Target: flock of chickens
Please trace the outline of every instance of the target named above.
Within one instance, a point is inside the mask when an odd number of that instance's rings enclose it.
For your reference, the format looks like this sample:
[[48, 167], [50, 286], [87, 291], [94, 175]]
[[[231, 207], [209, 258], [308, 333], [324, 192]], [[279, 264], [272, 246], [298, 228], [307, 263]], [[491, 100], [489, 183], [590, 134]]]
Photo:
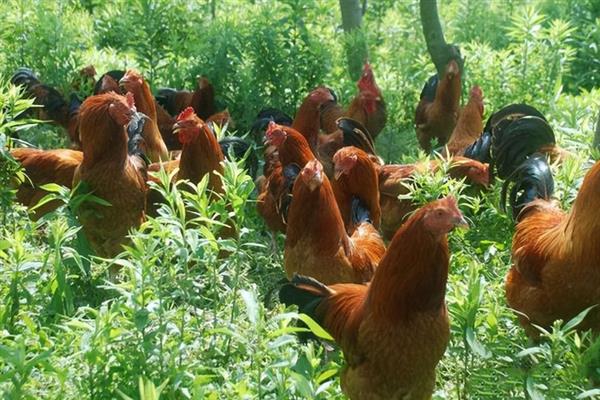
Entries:
[[[552, 200], [553, 180], [548, 161], [558, 163], [570, 154], [556, 146], [553, 130], [539, 110], [524, 104], [513, 104], [496, 111], [483, 126], [483, 92], [478, 86], [472, 88], [467, 102], [461, 109], [461, 72], [457, 60], [450, 60], [443, 72], [430, 78], [422, 91], [415, 118], [418, 143], [429, 153], [435, 138], [444, 159], [409, 165], [385, 165], [375, 152], [374, 139], [384, 128], [387, 118], [385, 103], [370, 65], [365, 63], [355, 98], [343, 109], [332, 90], [319, 86], [306, 96], [293, 118], [274, 108], [263, 109], [251, 129], [265, 135], [263, 175], [257, 178], [257, 208], [270, 231], [285, 233], [284, 265], [289, 281], [280, 288], [281, 302], [294, 305], [320, 323], [342, 348], [347, 365], [341, 376], [341, 388], [352, 399], [430, 399], [435, 387], [435, 368], [445, 351], [450, 334], [445, 295], [449, 266], [448, 231], [468, 225], [454, 198], [447, 197], [418, 208], [409, 198], [406, 184], [417, 173], [436, 172], [445, 160], [451, 164], [447, 174], [464, 180], [478, 191], [486, 191], [497, 176], [503, 180], [502, 208], [508, 200], [517, 224], [512, 247], [513, 263], [506, 280], [506, 297], [530, 337], [539, 339], [539, 327], [548, 328], [556, 319], [567, 320], [600, 302], [600, 247], [593, 241], [600, 228], [596, 202], [600, 208], [600, 163], [595, 164], [585, 178], [570, 214], [561, 211]], [[44, 150], [17, 147], [10, 152], [22, 165], [30, 180], [19, 183], [17, 199], [31, 208], [46, 194], [39, 186], [52, 182], [71, 187], [81, 182], [90, 192], [110, 203], [112, 207], [96, 202], [84, 203], [77, 212], [85, 234], [97, 256], [112, 257], [121, 252], [129, 230], [140, 225], [147, 215], [153, 215], [163, 199], [147, 183], [157, 178], [147, 172], [179, 169], [174, 179], [197, 183], [209, 173], [209, 191], [217, 195], [223, 192], [221, 177], [225, 154], [242, 157], [252, 145], [235, 137], [218, 142], [212, 127], [232, 122], [227, 112], [217, 113], [213, 86], [203, 77], [194, 92], [164, 89], [154, 97], [147, 82], [137, 71], [110, 71], [97, 80], [92, 66], [81, 71], [81, 81], [94, 86], [94, 94], [81, 102], [74, 95], [69, 105], [55, 89], [41, 83], [29, 69], [19, 69], [11, 81], [22, 86], [41, 106], [38, 117], [51, 120], [67, 129], [74, 149]], [[578, 328], [600, 330], [600, 311], [593, 309]], [[48, 203], [35, 211], [35, 218], [53, 210], [58, 204]], [[222, 238], [236, 236], [235, 230], [226, 227], [219, 233]]]

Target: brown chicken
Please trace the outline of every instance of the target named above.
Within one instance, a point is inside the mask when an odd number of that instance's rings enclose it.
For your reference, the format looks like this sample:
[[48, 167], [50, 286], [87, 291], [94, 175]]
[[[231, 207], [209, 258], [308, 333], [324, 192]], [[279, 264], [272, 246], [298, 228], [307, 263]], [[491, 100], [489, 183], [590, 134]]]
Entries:
[[431, 140], [437, 137], [439, 146], [445, 145], [456, 125], [458, 117], [461, 91], [461, 79], [459, 67], [455, 60], [451, 60], [447, 65], [445, 69], [443, 78], [439, 81], [437, 74], [430, 78], [422, 90], [419, 103], [416, 110], [415, 121], [417, 138], [422, 149], [430, 154], [432, 148]]
[[[416, 205], [409, 199], [399, 199], [398, 196], [408, 194], [409, 190], [406, 185], [416, 173], [435, 172], [442, 165], [439, 159], [414, 164], [398, 165], [385, 165], [379, 168], [380, 201], [382, 216], [381, 229], [383, 236], [388, 240], [392, 238], [400, 226], [404, 223], [407, 216], [416, 209]], [[468, 183], [485, 188], [489, 185], [489, 169], [487, 164], [483, 164], [477, 161], [462, 157], [453, 157], [448, 172], [451, 178], [459, 179], [466, 178]]]
[[386, 106], [381, 92], [375, 81], [375, 78], [371, 66], [366, 62], [361, 77], [357, 84], [359, 91], [357, 96], [348, 107], [347, 116], [360, 122], [366, 127], [373, 139], [377, 137], [379, 133], [383, 130], [387, 121], [387, 115]]
[[[513, 239], [512, 252], [512, 266], [506, 278], [506, 295], [509, 306], [519, 312], [518, 318], [530, 337], [537, 338], [540, 332], [534, 325], [549, 329], [556, 320], [569, 321], [587, 308], [600, 304], [600, 249], [596, 241], [600, 231], [600, 217], [597, 210], [600, 205], [600, 162], [596, 163], [587, 173], [570, 212], [563, 212], [549, 199], [553, 191], [553, 180], [545, 155], [533, 155], [511, 174], [510, 180], [515, 183], [510, 195], [510, 201], [514, 214], [518, 221]], [[577, 329], [591, 329], [600, 332], [600, 313], [597, 307], [592, 310]], [[504, 198], [509, 181], [502, 190]]]
[[140, 158], [128, 155], [128, 135], [125, 128], [135, 113], [134, 98], [130, 92], [126, 97], [111, 92], [106, 94], [93, 96], [86, 99], [80, 108], [80, 131], [84, 160], [75, 171], [73, 185], [82, 184], [81, 190], [89, 190], [96, 196], [110, 203], [110, 207], [89, 201], [82, 204], [78, 211], [83, 230], [92, 248], [97, 255], [104, 257], [113, 257], [121, 251], [129, 230], [138, 226], [144, 221], [146, 197], [145, 166]]
[[[39, 187], [43, 185], [53, 183], [71, 188], [75, 169], [79, 166], [83, 159], [83, 153], [80, 151], [65, 149], [49, 150], [41, 150], [29, 148], [12, 149], [10, 153], [22, 166], [27, 176], [24, 182], [20, 184], [16, 194], [18, 201], [29, 208], [33, 207], [43, 198], [49, 193]], [[45, 204], [33, 212], [32, 217], [37, 219], [59, 207], [62, 203], [58, 199]]]
[[304, 136], [293, 128], [270, 122], [266, 133], [267, 145], [267, 162], [265, 166], [265, 179], [260, 191], [257, 201], [257, 209], [271, 231], [286, 232], [287, 213], [291, 198], [292, 186], [300, 169], [309, 161], [315, 158]]
[[195, 184], [199, 183], [206, 174], [210, 174], [208, 187], [212, 192], [223, 193], [223, 188], [220, 175], [224, 173], [223, 166], [224, 156], [220, 146], [215, 136], [206, 123], [196, 115], [193, 108], [189, 107], [180, 113], [173, 127], [173, 134], [177, 136], [182, 145], [181, 159], [169, 161], [165, 163], [156, 163], [149, 166], [149, 171], [157, 171], [163, 166], [168, 173], [179, 167], [176, 180], [186, 179]]
[[353, 202], [359, 201], [368, 212], [370, 217], [370, 221], [376, 229], [379, 229], [381, 221], [380, 194], [379, 189], [378, 172], [369, 154], [353, 146], [348, 146], [337, 151], [333, 158], [334, 166], [334, 178], [332, 182], [333, 191], [345, 226], [348, 234], [351, 235], [357, 228], [353, 221]]
[[356, 210], [357, 217], [353, 222], [357, 227], [352, 236], [348, 236], [328, 178], [324, 173], [321, 164], [316, 160], [311, 160], [304, 166], [294, 184], [292, 201], [289, 209], [284, 258], [285, 270], [290, 280], [295, 273], [310, 276], [326, 284], [343, 283], [364, 283], [370, 280], [385, 250], [384, 244], [378, 232], [369, 221], [369, 213], [365, 210]]
[[461, 110], [456, 126], [453, 131], [447, 144], [448, 154], [456, 156], [463, 156], [466, 148], [479, 139], [483, 131], [483, 122], [482, 122], [484, 111], [483, 94], [479, 86], [475, 86], [471, 89], [469, 101]]
[[158, 127], [157, 111], [155, 101], [148, 84], [140, 74], [134, 70], [128, 70], [120, 81], [120, 83], [127, 92], [133, 93], [137, 109], [150, 118], [145, 124], [143, 135], [145, 143], [144, 153], [152, 162], [156, 162], [169, 160], [169, 154]]
[[320, 111], [322, 105], [334, 100], [334, 98], [330, 90], [325, 87], [318, 87], [306, 96], [299, 108], [292, 124], [292, 127], [303, 135], [308, 142], [313, 153], [317, 154], [317, 150], [319, 141], [320, 123]]
[[296, 276], [280, 290], [280, 299], [286, 304], [297, 304], [301, 312], [310, 315], [328, 331], [342, 349], [347, 364], [341, 373], [341, 388], [350, 399], [365, 400], [398, 400], [402, 399], [421, 400], [430, 399], [435, 386], [435, 370], [447, 347], [450, 331], [445, 295], [449, 266], [448, 232], [454, 228], [467, 225], [453, 198], [446, 198], [431, 203], [417, 211], [395, 235], [387, 251], [381, 260], [370, 285], [342, 284], [327, 286], [313, 279]]
[[217, 112], [215, 100], [215, 91], [211, 82], [205, 77], [200, 77], [197, 82], [197, 87], [193, 94], [190, 105], [201, 119], [206, 121], [208, 118]]

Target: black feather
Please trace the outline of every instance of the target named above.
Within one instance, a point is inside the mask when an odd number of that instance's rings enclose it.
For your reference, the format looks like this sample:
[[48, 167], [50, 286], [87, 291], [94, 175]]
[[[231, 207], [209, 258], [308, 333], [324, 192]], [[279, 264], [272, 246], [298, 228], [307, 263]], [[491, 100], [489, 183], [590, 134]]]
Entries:
[[539, 151], [542, 147], [556, 144], [554, 132], [545, 119], [534, 116], [526, 116], [518, 119], [503, 127], [498, 126], [493, 133], [492, 153], [493, 159], [489, 169], [496, 168], [499, 177], [503, 179], [511, 175], [515, 168], [519, 166], [531, 155]]
[[155, 97], [156, 101], [160, 105], [171, 115], [175, 115], [177, 111], [174, 108], [173, 102], [175, 95], [179, 92], [175, 89], [169, 88], [162, 88], [158, 90], [158, 91]]
[[471, 159], [476, 160], [483, 163], [490, 163], [491, 159], [491, 155], [490, 153], [492, 142], [492, 133], [484, 131], [478, 140], [477, 140], [465, 149], [464, 156]]
[[353, 196], [351, 204], [351, 211], [352, 221], [354, 225], [358, 225], [364, 222], [372, 223], [369, 210], [367, 206], [362, 202], [360, 198]]
[[150, 118], [140, 112], [135, 112], [132, 117], [127, 127], [128, 141], [128, 153], [133, 156], [138, 156], [143, 159], [146, 164], [150, 163], [144, 151], [145, 147], [145, 142], [143, 132], [146, 120]]
[[279, 125], [291, 126], [293, 122], [292, 118], [281, 110], [274, 108], [265, 108], [259, 112], [256, 119], [252, 125], [251, 130], [254, 133], [262, 137], [267, 126], [270, 121], [273, 121]]
[[19, 85], [23, 86], [29, 89], [34, 85], [41, 83], [35, 74], [31, 69], [21, 67], [13, 75], [10, 80], [11, 83], [18, 86]]
[[429, 102], [433, 102], [435, 98], [436, 93], [439, 82], [439, 78], [437, 74], [431, 76], [427, 81], [422, 90], [420, 95], [420, 99], [424, 99]]
[[301, 170], [301, 168], [295, 163], [287, 164], [283, 169], [284, 183], [286, 190], [285, 194], [280, 198], [278, 205], [279, 213], [283, 216], [283, 220], [287, 223], [287, 217], [290, 205], [291, 205], [293, 188], [295, 181]]
[[122, 79], [125, 74], [125, 71], [121, 70], [111, 70], [100, 76], [95, 85], [94, 88], [93, 94], [96, 95], [99, 93], [102, 83], [102, 81], [105, 75], [108, 75], [118, 82]]
[[554, 192], [554, 180], [545, 155], [537, 153], [528, 158], [518, 166], [506, 180], [503, 184], [501, 194], [501, 208], [505, 211], [507, 197], [512, 210], [513, 217], [516, 219], [525, 205], [537, 199], [543, 199], [548, 200]]
[[69, 110], [69, 115], [72, 116], [78, 112], [82, 102], [79, 98], [76, 93], [72, 93], [70, 97]]
[[488, 119], [484, 128], [484, 132], [489, 132], [493, 133], [493, 130], [497, 129], [501, 129], [512, 122], [522, 117], [529, 116], [537, 117], [547, 121], [544, 115], [534, 107], [526, 104], [516, 103], [504, 107], [490, 116]]
[[343, 142], [344, 146], [353, 146], [361, 149], [369, 154], [376, 155], [374, 142], [370, 133], [366, 127], [359, 122], [353, 119], [345, 117], [337, 119], [336, 123], [338, 127], [343, 133]]
[[313, 278], [306, 276], [295, 274], [290, 282], [283, 285], [279, 292], [279, 300], [287, 306], [293, 305], [297, 305], [300, 312], [308, 315], [316, 321], [321, 323], [316, 314], [316, 310], [323, 299], [331, 295], [332, 291], [325, 285]]
[[258, 167], [258, 160], [256, 156], [256, 153], [253, 148], [252, 143], [241, 138], [233, 136], [225, 137], [218, 142], [224, 155], [231, 161], [238, 161], [244, 159], [248, 153], [245, 163], [246, 168], [251, 176], [255, 178]]

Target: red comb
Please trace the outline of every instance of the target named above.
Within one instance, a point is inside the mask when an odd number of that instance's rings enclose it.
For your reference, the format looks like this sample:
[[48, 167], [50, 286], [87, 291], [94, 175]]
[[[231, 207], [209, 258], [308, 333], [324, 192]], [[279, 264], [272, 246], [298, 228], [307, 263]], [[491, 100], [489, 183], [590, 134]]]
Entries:
[[188, 107], [185, 109], [178, 115], [177, 120], [177, 121], [181, 121], [193, 118], [193, 117], [195, 114], [193, 107]]

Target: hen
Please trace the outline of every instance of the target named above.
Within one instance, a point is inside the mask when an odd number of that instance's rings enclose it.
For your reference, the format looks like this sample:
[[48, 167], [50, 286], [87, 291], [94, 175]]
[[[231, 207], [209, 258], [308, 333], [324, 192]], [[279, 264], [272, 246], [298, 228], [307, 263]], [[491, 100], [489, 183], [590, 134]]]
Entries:
[[356, 219], [352, 222], [357, 226], [352, 236], [348, 236], [328, 178], [324, 173], [321, 164], [316, 160], [311, 160], [304, 166], [294, 184], [292, 201], [289, 209], [284, 258], [285, 269], [289, 279], [295, 274], [308, 275], [326, 284], [351, 282], [352, 283], [364, 283], [370, 280], [385, 250], [384, 244], [378, 232], [369, 221], [369, 213], [364, 209], [355, 210]]
[[448, 155], [460, 156], [464, 155], [465, 149], [479, 139], [483, 131], [483, 124], [482, 120], [484, 111], [483, 94], [479, 86], [474, 86], [471, 90], [468, 103], [462, 108], [456, 125], [447, 144]]
[[351, 235], [357, 227], [353, 222], [356, 206], [359, 204], [368, 211], [370, 221], [375, 228], [379, 229], [381, 221], [381, 215], [378, 171], [369, 155], [360, 149], [349, 145], [337, 151], [333, 158], [334, 166], [334, 178], [332, 182], [333, 191], [347, 232]]
[[267, 144], [266, 154], [267, 160], [265, 167], [265, 178], [262, 185], [259, 189], [259, 195], [257, 201], [257, 209], [271, 231], [286, 232], [287, 211], [291, 200], [292, 187], [299, 171], [309, 161], [315, 158], [305, 137], [293, 128], [280, 125], [270, 121], [266, 134]]
[[[387, 240], [391, 239], [399, 227], [404, 223], [407, 216], [416, 209], [416, 205], [409, 199], [399, 199], [398, 196], [409, 194], [409, 189], [406, 185], [416, 173], [435, 172], [440, 168], [442, 162], [438, 159], [414, 164], [400, 165], [385, 165], [379, 168], [380, 201], [382, 214], [381, 230], [383, 235]], [[487, 187], [489, 183], [488, 165], [463, 157], [455, 157], [451, 159], [448, 171], [449, 176], [456, 179], [466, 178], [468, 183], [482, 187]]]
[[286, 304], [297, 304], [301, 312], [310, 315], [330, 333], [342, 349], [347, 364], [341, 374], [341, 388], [350, 399], [371, 400], [406, 399], [430, 399], [435, 386], [435, 369], [449, 342], [450, 329], [445, 297], [449, 265], [448, 232], [455, 227], [467, 225], [453, 198], [446, 198], [431, 203], [417, 211], [395, 235], [377, 269], [370, 285], [342, 284], [326, 286], [314, 279], [296, 276], [280, 290], [280, 299]]
[[156, 105], [149, 86], [142, 76], [136, 70], [128, 70], [120, 81], [120, 83], [127, 92], [131, 92], [134, 96], [137, 109], [144, 114], [148, 116], [150, 120], [146, 122], [143, 135], [145, 140], [145, 155], [153, 162], [165, 161], [169, 159], [168, 151], [159, 131]]
[[458, 117], [461, 88], [461, 78], [458, 64], [455, 60], [451, 60], [445, 68], [441, 82], [436, 74], [428, 80], [421, 93], [420, 100], [416, 110], [415, 120], [417, 136], [418, 141], [422, 149], [428, 153], [432, 150], [431, 141], [433, 138], [437, 138], [440, 147], [446, 144], [457, 122]]
[[[52, 183], [70, 188], [72, 184], [75, 169], [79, 166], [83, 159], [83, 153], [79, 151], [66, 149], [48, 150], [41, 150], [29, 148], [12, 149], [10, 153], [22, 166], [27, 176], [24, 182], [19, 185], [16, 195], [19, 202], [30, 208], [34, 207], [43, 198], [49, 193], [39, 187], [41, 186]], [[57, 199], [43, 205], [34, 211], [33, 218], [36, 219], [54, 210], [62, 204]]]
[[89, 189], [94, 195], [110, 203], [110, 207], [93, 202], [82, 203], [78, 211], [83, 230], [95, 253], [103, 257], [113, 257], [121, 251], [129, 230], [140, 225], [145, 216], [146, 193], [145, 170], [145, 163], [137, 157], [128, 155], [128, 135], [125, 127], [134, 115], [135, 111], [133, 94], [128, 93], [125, 97], [112, 92], [105, 94], [93, 96], [86, 99], [80, 108], [80, 131], [83, 153], [83, 161], [74, 172], [73, 185], [82, 184], [81, 190]]

